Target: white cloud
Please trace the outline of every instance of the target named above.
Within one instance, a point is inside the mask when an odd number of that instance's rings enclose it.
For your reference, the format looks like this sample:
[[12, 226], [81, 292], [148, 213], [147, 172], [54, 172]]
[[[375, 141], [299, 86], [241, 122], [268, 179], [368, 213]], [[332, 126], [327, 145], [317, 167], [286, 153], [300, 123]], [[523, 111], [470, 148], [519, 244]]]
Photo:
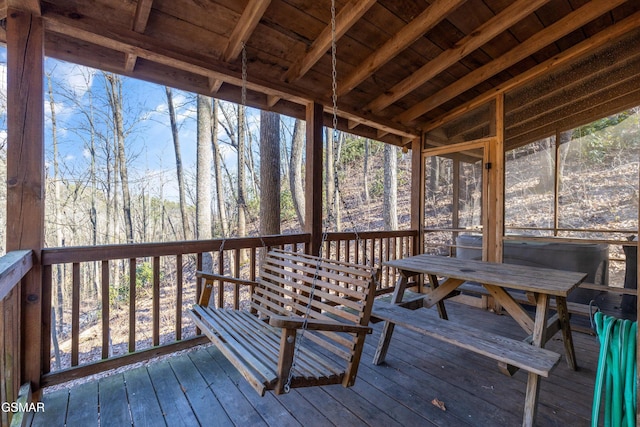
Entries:
[[61, 86], [73, 94], [74, 97], [81, 99], [92, 86], [94, 78], [98, 71], [92, 68], [76, 64], [61, 61], [47, 60], [47, 72], [51, 72], [55, 77], [55, 81]]

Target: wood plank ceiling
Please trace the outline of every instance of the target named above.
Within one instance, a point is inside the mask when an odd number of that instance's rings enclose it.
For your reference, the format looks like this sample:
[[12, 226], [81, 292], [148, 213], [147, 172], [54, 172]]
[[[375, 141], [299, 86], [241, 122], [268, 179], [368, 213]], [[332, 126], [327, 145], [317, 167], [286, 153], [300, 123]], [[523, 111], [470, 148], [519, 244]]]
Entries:
[[[640, 46], [640, 0], [336, 0], [337, 76], [339, 128], [401, 146], [444, 123], [446, 117], [457, 117], [503, 91], [514, 100], [507, 110], [514, 146], [551, 133], [559, 126], [570, 126], [595, 114], [609, 113], [623, 105], [640, 105], [635, 54], [604, 60], [588, 72], [568, 73], [568, 69], [598, 51], [604, 57], [612, 46]], [[302, 118], [306, 104], [312, 100], [325, 105], [326, 124], [331, 124], [331, 0], [48, 0], [27, 2], [44, 17], [46, 32], [45, 55], [236, 102], [240, 101], [242, 45], [246, 45], [248, 105]], [[521, 88], [535, 80], [555, 74], [566, 76], [562, 87], [547, 84], [548, 91], [531, 96]], [[564, 89], [579, 82], [592, 89], [595, 83], [601, 96], [581, 109], [593, 112], [576, 115], [575, 108], [586, 102], [584, 93]], [[564, 101], [566, 116], [545, 117], [544, 109], [560, 97], [573, 97], [571, 102]], [[612, 99], [621, 97], [626, 87], [626, 101], [612, 104]], [[527, 127], [533, 114], [540, 120]], [[457, 134], [474, 131], [466, 127]], [[445, 135], [451, 142], [457, 138]]]

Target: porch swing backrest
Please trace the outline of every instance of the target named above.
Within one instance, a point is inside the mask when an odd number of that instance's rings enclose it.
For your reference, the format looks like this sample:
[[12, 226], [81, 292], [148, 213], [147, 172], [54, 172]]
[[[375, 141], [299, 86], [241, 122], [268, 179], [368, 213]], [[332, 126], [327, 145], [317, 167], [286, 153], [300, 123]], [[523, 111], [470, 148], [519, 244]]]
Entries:
[[[346, 387], [354, 384], [366, 333], [372, 332], [368, 325], [375, 292], [376, 268], [279, 250], [272, 250], [264, 257], [256, 283], [199, 272], [198, 277], [204, 281], [203, 294], [190, 313], [196, 324], [261, 395], [268, 389], [281, 394], [288, 382], [291, 388], [339, 383]], [[249, 311], [208, 307], [209, 297], [216, 281], [234, 285], [247, 284], [252, 288]], [[304, 344], [299, 346], [293, 364], [296, 337], [304, 329]], [[289, 372], [293, 365], [293, 372], [289, 382]], [[302, 318], [308, 313], [306, 322]], [[313, 299], [308, 297], [313, 291]]]

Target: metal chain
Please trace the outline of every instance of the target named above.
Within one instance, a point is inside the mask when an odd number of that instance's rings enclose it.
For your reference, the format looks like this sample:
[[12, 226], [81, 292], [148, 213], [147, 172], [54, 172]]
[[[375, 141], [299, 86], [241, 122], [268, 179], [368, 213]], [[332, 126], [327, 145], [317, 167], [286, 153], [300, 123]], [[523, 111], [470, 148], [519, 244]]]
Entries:
[[[316, 288], [316, 284], [320, 269], [324, 246], [328, 236], [328, 230], [333, 214], [333, 210], [334, 206], [332, 206], [325, 224], [318, 253], [318, 260], [316, 264], [316, 270], [312, 282], [307, 305], [306, 306], [301, 329], [299, 334], [295, 342], [292, 362], [284, 388], [284, 393], [289, 393], [291, 384], [296, 366], [299, 349], [305, 338], [304, 334], [308, 327], [308, 320]], [[332, 90], [333, 112], [333, 136], [332, 140], [335, 141], [337, 133], [337, 83], [336, 60], [336, 19], [335, 0], [331, 0], [331, 46], [332, 68]], [[336, 174], [334, 174], [334, 181], [335, 183]], [[335, 158], [334, 160], [334, 170], [335, 168]], [[336, 201], [332, 199], [332, 204]]]
[[246, 46], [244, 42], [242, 42], [242, 49], [241, 53], [242, 69], [241, 73], [242, 73], [241, 99], [241, 104], [243, 107], [246, 106], [246, 97], [247, 75], [247, 63], [246, 50]]

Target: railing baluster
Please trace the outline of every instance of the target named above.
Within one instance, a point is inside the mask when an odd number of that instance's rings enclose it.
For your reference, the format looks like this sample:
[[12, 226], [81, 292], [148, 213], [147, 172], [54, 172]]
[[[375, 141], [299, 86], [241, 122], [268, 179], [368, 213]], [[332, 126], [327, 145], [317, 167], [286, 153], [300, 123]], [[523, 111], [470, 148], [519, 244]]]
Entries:
[[182, 254], [177, 254], [176, 257], [176, 309], [175, 330], [176, 340], [179, 341], [182, 339], [182, 335], [181, 331], [182, 327], [182, 315], [183, 293], [183, 261]]
[[256, 262], [257, 256], [257, 252], [256, 248], [252, 248], [251, 250], [250, 267], [250, 278], [251, 282], [256, 280], [257, 266], [257, 260]]
[[72, 335], [71, 358], [71, 366], [77, 366], [79, 362], [79, 328], [80, 306], [80, 288], [79, 267], [79, 263], [73, 263], [72, 272]]
[[[109, 295], [110, 281], [109, 260], [102, 260], [102, 277], [101, 288], [102, 294], [101, 298], [102, 302], [102, 359], [107, 359], [109, 356], [109, 339], [110, 329], [109, 321], [110, 311], [109, 313], [110, 300]], [[78, 305], [79, 303], [79, 297], [78, 299]]]
[[136, 344], [136, 308], [137, 274], [137, 262], [136, 258], [131, 258], [129, 261], [129, 339], [128, 346], [129, 352], [134, 352]]
[[[234, 277], [239, 278], [240, 276], [240, 267], [239, 250], [236, 250], [235, 258], [234, 263], [235, 261], [234, 268]], [[233, 290], [234, 290], [233, 295], [233, 305], [235, 310], [239, 310], [239, 287], [238, 285], [234, 285]]]
[[[217, 305], [218, 309], [224, 307], [224, 284], [222, 281], [218, 281]], [[219, 251], [219, 274], [224, 276], [224, 264], [225, 262], [224, 251]]]
[[153, 346], [158, 346], [160, 343], [160, 257], [153, 257], [153, 290], [152, 313], [153, 330], [152, 333]]
[[[50, 313], [52, 309], [52, 265], [48, 265], [43, 267], [43, 288], [42, 293], [43, 309], [43, 313]], [[51, 339], [44, 339], [42, 352], [43, 370], [44, 374], [49, 373], [51, 369]], [[51, 315], [47, 316], [43, 316], [43, 337], [52, 337], [52, 327], [54, 328], [57, 326], [51, 322]]]

